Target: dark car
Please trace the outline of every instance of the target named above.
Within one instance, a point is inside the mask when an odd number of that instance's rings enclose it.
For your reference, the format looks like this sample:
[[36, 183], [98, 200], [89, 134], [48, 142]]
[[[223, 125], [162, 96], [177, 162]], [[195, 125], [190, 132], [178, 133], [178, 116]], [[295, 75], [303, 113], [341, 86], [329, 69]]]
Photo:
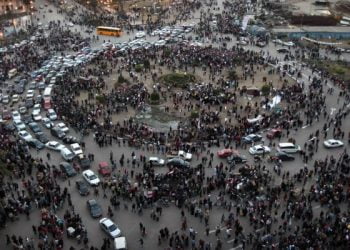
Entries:
[[247, 160], [244, 156], [238, 155], [232, 155], [228, 157], [227, 160], [228, 163], [231, 164], [233, 163], [234, 164], [244, 163], [248, 161]]
[[18, 94], [23, 94], [24, 92], [24, 86], [21, 84], [19, 84], [15, 86], [15, 93]]
[[262, 140], [262, 136], [260, 135], [254, 134], [250, 134], [242, 138], [242, 141], [247, 144], [254, 143], [252, 142], [257, 142]]
[[169, 160], [168, 160], [167, 164], [168, 166], [177, 167], [189, 167], [190, 165], [190, 163], [186, 161], [181, 158], [177, 157], [176, 157], [174, 158], [173, 158]]
[[27, 114], [28, 115], [24, 115], [22, 118], [23, 122], [26, 124], [28, 124], [34, 122], [34, 121], [31, 115]]
[[26, 99], [25, 102], [25, 107], [28, 109], [33, 107], [34, 106], [34, 102], [32, 98], [28, 99]]
[[56, 137], [60, 139], [64, 138], [65, 137], [65, 133], [58, 127], [53, 127], [51, 130], [51, 134]]
[[47, 143], [49, 140], [45, 133], [41, 132], [39, 132], [35, 134], [38, 140], [43, 143]]
[[280, 128], [275, 128], [270, 130], [269, 130], [267, 134], [266, 135], [267, 138], [271, 140], [277, 137], [280, 137], [282, 134], [282, 129]]
[[276, 158], [281, 160], [284, 161], [292, 161], [296, 158], [295, 157], [289, 154], [282, 152], [277, 152], [275, 156]]
[[290, 51], [288, 49], [284, 48], [281, 48], [277, 49], [277, 52], [280, 53], [289, 53]]
[[89, 169], [91, 164], [90, 160], [88, 158], [84, 157], [79, 159], [79, 164], [82, 170], [83, 169]]
[[36, 122], [32, 122], [28, 124], [28, 125], [32, 131], [36, 134], [37, 133], [42, 132], [41, 128], [39, 126]]
[[67, 175], [69, 177], [75, 176], [77, 173], [70, 163], [66, 162], [61, 162], [59, 165], [61, 171]]
[[8, 123], [4, 125], [4, 129], [9, 132], [12, 132], [16, 130], [16, 128], [13, 123]]
[[100, 205], [95, 201], [97, 200], [92, 199], [87, 201], [87, 205], [91, 215], [93, 218], [97, 218], [101, 216], [102, 216], [102, 209]]
[[63, 138], [63, 142], [67, 144], [79, 143], [79, 141], [76, 137], [72, 136], [66, 136]]
[[77, 180], [79, 181], [76, 181], [76, 186], [80, 195], [85, 196], [89, 194], [89, 188], [85, 181], [81, 180]]
[[32, 147], [39, 150], [45, 148], [45, 145], [37, 139], [34, 139], [27, 141], [27, 144]]

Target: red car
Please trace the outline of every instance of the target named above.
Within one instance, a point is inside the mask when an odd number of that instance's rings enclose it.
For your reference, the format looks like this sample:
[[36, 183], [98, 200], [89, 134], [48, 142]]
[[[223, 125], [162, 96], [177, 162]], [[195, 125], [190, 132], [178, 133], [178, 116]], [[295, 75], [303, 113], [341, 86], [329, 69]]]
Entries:
[[280, 137], [282, 133], [282, 129], [280, 128], [273, 128], [275, 129], [271, 129], [267, 134], [266, 137], [271, 140], [277, 137]]
[[100, 161], [99, 166], [98, 172], [103, 176], [110, 176], [112, 171], [107, 162], [101, 162]]
[[226, 158], [234, 154], [238, 154], [239, 153], [235, 150], [229, 149], [223, 149], [217, 152], [217, 156], [221, 158]]

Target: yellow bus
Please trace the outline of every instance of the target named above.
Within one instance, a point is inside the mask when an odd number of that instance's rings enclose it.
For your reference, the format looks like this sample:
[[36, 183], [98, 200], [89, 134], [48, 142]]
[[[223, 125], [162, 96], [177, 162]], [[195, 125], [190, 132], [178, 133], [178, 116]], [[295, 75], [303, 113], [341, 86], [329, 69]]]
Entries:
[[112, 27], [98, 26], [97, 29], [97, 34], [100, 35], [113, 36], [117, 36], [117, 37], [121, 36], [122, 32], [122, 30], [120, 28]]

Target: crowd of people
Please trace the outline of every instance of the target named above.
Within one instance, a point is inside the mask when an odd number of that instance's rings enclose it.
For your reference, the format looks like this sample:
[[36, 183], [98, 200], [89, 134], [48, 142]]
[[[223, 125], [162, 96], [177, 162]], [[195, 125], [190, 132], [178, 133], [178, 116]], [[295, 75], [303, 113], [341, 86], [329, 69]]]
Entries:
[[[52, 104], [59, 117], [83, 137], [94, 136], [94, 142], [103, 150], [111, 150], [110, 161], [113, 167], [111, 176], [104, 179], [94, 190], [95, 197], [101, 195], [109, 201], [108, 214], [112, 219], [115, 213], [133, 213], [141, 219], [149, 213], [155, 224], [162, 220], [163, 210], [170, 206], [178, 207], [180, 228], [166, 227], [159, 230], [158, 246], [163, 249], [223, 249], [225, 244], [244, 249], [337, 249], [346, 249], [350, 243], [349, 186], [350, 160], [346, 147], [339, 157], [318, 155], [319, 145], [327, 137], [344, 140], [349, 132], [345, 126], [349, 111], [349, 93], [339, 82], [328, 78], [327, 73], [314, 74], [307, 80], [302, 80], [300, 67], [296, 73], [298, 80], [291, 82], [286, 69], [282, 67], [271, 68], [270, 75], [280, 78], [279, 84], [256, 78], [256, 74], [278, 64], [278, 59], [265, 54], [242, 49], [238, 46], [204, 47], [181, 43], [172, 45], [120, 52], [112, 46], [106, 46], [87, 64], [67, 71], [54, 88]], [[70, 181], [58, 168], [56, 162], [35, 156], [24, 142], [2, 124], [0, 132], [1, 164], [7, 167], [1, 175], [0, 197], [2, 201], [0, 208], [0, 225], [9, 227], [24, 214], [34, 231], [26, 237], [4, 233], [7, 245], [20, 249], [111, 249], [110, 239], [105, 238], [101, 247], [92, 241], [69, 191]], [[282, 136], [263, 143], [273, 146], [281, 139], [293, 141], [293, 136], [307, 126], [316, 128], [305, 141], [300, 154], [303, 164], [297, 174], [284, 169], [284, 162], [275, 167], [263, 157], [257, 161], [235, 166], [214, 159], [217, 147], [244, 150], [247, 145], [241, 140], [244, 136], [274, 127], [282, 129]], [[11, 48], [2, 58], [1, 72], [4, 76], [15, 66], [29, 81], [31, 73], [53, 55], [71, 52], [73, 47], [86, 41], [77, 34], [62, 28], [60, 23], [51, 22], [48, 26], [47, 37], [40, 30], [33, 40]], [[166, 112], [182, 118], [177, 127], [162, 132], [129, 116], [130, 111], [146, 110], [150, 94], [158, 92]], [[209, 24], [214, 15], [203, 14], [201, 23], [195, 31], [201, 36], [210, 36], [217, 31], [220, 36], [229, 33], [237, 34], [241, 31], [232, 22], [234, 12], [240, 18], [246, 11], [246, 5], [241, 1], [234, 4], [225, 2], [225, 10], [218, 19], [218, 30], [212, 31]], [[182, 150], [193, 153], [192, 168], [171, 167], [167, 173], [159, 174], [146, 155], [152, 152], [164, 157], [174, 150]], [[240, 81], [265, 81], [271, 88], [271, 96], [279, 95], [282, 101], [280, 111], [268, 107], [272, 97], [265, 96], [241, 101], [248, 96]], [[164, 72], [182, 71], [203, 76], [203, 81], [186, 84], [180, 88], [164, 84], [160, 79]], [[333, 115], [326, 99], [332, 97], [335, 90], [343, 102]], [[140, 224], [139, 244], [142, 248], [153, 225]], [[112, 75], [123, 76], [124, 83], [111, 86], [110, 79]], [[197, 220], [202, 224], [205, 234], [198, 233], [189, 222]], [[31, 221], [31, 213], [40, 209], [41, 221]], [[81, 18], [81, 24], [92, 25], [89, 21], [94, 14], [87, 14]], [[233, 70], [237, 72], [235, 79], [228, 79], [225, 74]], [[121, 147], [130, 149], [131, 155], [118, 154]], [[213, 213], [222, 213], [220, 222], [214, 219]], [[201, 6], [195, 1], [189, 8], [194, 10]], [[63, 219], [56, 215], [59, 210], [65, 210]], [[215, 240], [210, 239], [211, 229], [214, 225]], [[129, 118], [114, 122], [116, 115]], [[135, 67], [141, 64], [148, 66], [139, 71]], [[87, 99], [79, 98], [82, 92], [87, 92]], [[76, 239], [76, 243], [66, 240], [65, 236]], [[322, 130], [317, 124], [324, 121]], [[93, 151], [89, 158], [93, 161]]]

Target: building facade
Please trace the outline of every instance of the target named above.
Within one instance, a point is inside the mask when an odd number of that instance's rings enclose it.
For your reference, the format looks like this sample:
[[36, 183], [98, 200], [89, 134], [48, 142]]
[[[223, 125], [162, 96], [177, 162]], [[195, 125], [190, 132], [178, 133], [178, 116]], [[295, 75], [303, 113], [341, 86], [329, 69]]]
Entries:
[[0, 0], [0, 15], [3, 15], [12, 13], [12, 14], [25, 12], [26, 10], [25, 1], [21, 0]]

